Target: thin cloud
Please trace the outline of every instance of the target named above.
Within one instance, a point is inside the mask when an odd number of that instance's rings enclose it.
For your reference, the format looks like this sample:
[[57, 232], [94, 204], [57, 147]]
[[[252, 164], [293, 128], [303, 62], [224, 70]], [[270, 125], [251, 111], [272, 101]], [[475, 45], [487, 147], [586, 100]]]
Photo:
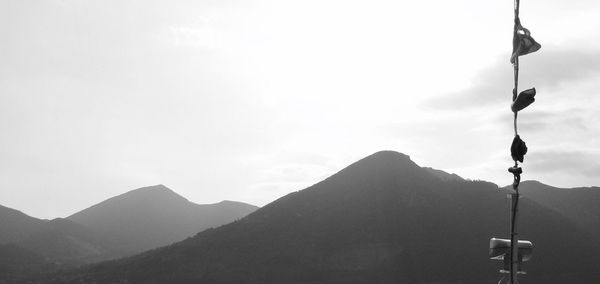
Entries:
[[[521, 59], [520, 90], [537, 87], [545, 92], [552, 92], [571, 85], [593, 79], [597, 79], [600, 75], [600, 52], [573, 49], [566, 49], [555, 46], [544, 47], [540, 52], [525, 56]], [[433, 98], [425, 103], [426, 107], [438, 110], [463, 110], [492, 105], [498, 103], [505, 102], [512, 97], [512, 90], [513, 78], [512, 67], [507, 58], [502, 57], [498, 59], [496, 63], [480, 72], [472, 85], [464, 90]], [[534, 81], [537, 86], [529, 84]]]
[[580, 150], [575, 149], [573, 150], [553, 150], [539, 151], [532, 153], [525, 162], [529, 165], [526, 166], [533, 171], [547, 175], [569, 176], [576, 175], [591, 178], [596, 178], [600, 172], [600, 154], [592, 151]]
[[[537, 110], [534, 112], [519, 115], [519, 120], [518, 129], [521, 131], [530, 133], [561, 129], [573, 129], [579, 131], [589, 131], [590, 129], [588, 122], [590, 117], [594, 116], [594, 114], [580, 108], [570, 108], [562, 111], [551, 111]], [[512, 121], [512, 113], [505, 112], [507, 113], [498, 114], [494, 120], [494, 125], [501, 125], [504, 127], [512, 129], [514, 124], [505, 122]]]

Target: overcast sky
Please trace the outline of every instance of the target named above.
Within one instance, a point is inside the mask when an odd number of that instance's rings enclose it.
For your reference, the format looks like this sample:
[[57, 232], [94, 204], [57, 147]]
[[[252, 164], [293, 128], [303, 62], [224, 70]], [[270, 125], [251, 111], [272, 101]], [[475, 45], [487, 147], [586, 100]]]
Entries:
[[[506, 186], [513, 179], [506, 170], [512, 164], [509, 149], [513, 137], [511, 111], [512, 67], [509, 62], [512, 39], [513, 4], [511, 0], [355, 1], [346, 0], [260, 1], [162, 1], [0, 0], [0, 204], [40, 218], [64, 217], [110, 197], [145, 185], [164, 184], [195, 203], [213, 203], [226, 199], [246, 202], [262, 206], [288, 193], [308, 187], [357, 160], [380, 150], [395, 150], [411, 156], [419, 165], [433, 167], [474, 179], [485, 179]], [[600, 2], [596, 0], [522, 0], [521, 21], [543, 48], [538, 52], [521, 58], [521, 87], [538, 89], [537, 101], [519, 115], [520, 133], [530, 149], [524, 164], [524, 177], [561, 187], [600, 185]]]

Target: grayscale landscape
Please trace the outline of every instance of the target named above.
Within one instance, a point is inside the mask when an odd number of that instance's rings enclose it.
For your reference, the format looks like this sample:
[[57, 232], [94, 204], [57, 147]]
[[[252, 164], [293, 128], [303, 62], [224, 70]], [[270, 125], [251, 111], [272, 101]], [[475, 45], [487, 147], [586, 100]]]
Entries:
[[[418, 166], [407, 156], [398, 152], [382, 151], [366, 157], [311, 187], [286, 195], [259, 209], [250, 205], [229, 201], [208, 205], [194, 204], [162, 185], [137, 189], [102, 202], [65, 219], [39, 220], [12, 209], [2, 208], [2, 228], [11, 228], [10, 232], [2, 231], [4, 258], [1, 263], [5, 282], [82, 283], [281, 283], [393, 283], [481, 283], [496, 280], [497, 263], [486, 260], [486, 244], [491, 236], [505, 236], [507, 228], [506, 214], [508, 190], [486, 181], [465, 180], [456, 175]], [[600, 280], [596, 266], [600, 258], [599, 232], [600, 212], [600, 188], [557, 188], [534, 181], [525, 181], [523, 185], [524, 196], [521, 225], [523, 238], [536, 240], [535, 261], [528, 262], [526, 281], [534, 283], [593, 283]], [[144, 249], [148, 251], [130, 257], [80, 266], [87, 263], [138, 253]], [[565, 206], [567, 191], [569, 200], [578, 206]]]
[[529, 284], [600, 283], [600, 69], [600, 0], [513, 0], [478, 1], [334, 0], [125, 0], [0, 0], [0, 284], [149, 284], [153, 283], [260, 284], [461, 284], [466, 283]]

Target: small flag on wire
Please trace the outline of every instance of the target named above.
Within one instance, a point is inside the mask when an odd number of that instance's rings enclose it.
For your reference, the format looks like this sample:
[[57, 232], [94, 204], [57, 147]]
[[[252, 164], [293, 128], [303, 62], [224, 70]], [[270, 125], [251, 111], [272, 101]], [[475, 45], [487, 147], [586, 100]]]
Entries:
[[516, 57], [524, 55], [538, 51], [542, 46], [534, 40], [530, 35], [530, 31], [522, 26], [518, 17], [515, 22], [516, 26], [515, 27], [515, 32], [513, 36], [513, 52], [510, 60], [511, 64], [515, 62]]
[[535, 101], [536, 90], [535, 88], [531, 88], [521, 92], [516, 98], [511, 106], [511, 111], [516, 112], [520, 111], [528, 106]]

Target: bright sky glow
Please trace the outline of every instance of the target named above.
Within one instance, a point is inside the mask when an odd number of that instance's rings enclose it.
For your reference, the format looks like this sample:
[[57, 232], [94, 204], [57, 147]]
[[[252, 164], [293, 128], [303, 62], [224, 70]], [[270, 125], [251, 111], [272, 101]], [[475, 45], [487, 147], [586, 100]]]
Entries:
[[[288, 193], [308, 187], [362, 157], [380, 150], [395, 150], [411, 156], [418, 164], [456, 173], [466, 178], [485, 179], [506, 186], [512, 178], [505, 170], [512, 164], [508, 149], [513, 136], [510, 108], [512, 68], [509, 62], [512, 36], [512, 1], [390, 1], [307, 0], [303, 1], [86, 1], [62, 0], [22, 1], [0, 0], [0, 204], [43, 218], [64, 217], [110, 197], [135, 188], [162, 183], [196, 203], [212, 203], [226, 199], [246, 202], [262, 206]], [[538, 89], [537, 101], [520, 115], [520, 133], [530, 150], [524, 161], [524, 178], [564, 187], [600, 185], [600, 96], [600, 2], [589, 0], [567, 1], [522, 0], [521, 19], [543, 49], [522, 59], [520, 87]]]

